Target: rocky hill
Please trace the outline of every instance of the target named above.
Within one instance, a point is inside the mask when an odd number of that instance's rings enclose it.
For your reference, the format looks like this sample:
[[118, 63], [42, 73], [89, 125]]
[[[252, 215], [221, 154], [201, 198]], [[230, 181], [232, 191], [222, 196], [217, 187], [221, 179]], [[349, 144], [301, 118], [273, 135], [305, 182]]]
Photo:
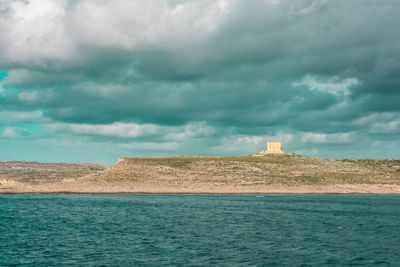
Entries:
[[268, 155], [263, 157], [226, 157], [204, 156], [191, 156], [164, 158], [130, 158], [120, 159], [117, 164], [103, 171], [91, 174], [82, 179], [89, 181], [106, 183], [163, 184], [186, 184], [209, 183], [223, 185], [264, 185], [277, 184], [292, 185], [303, 184], [307, 185], [326, 184], [400, 184], [400, 160], [330, 160], [294, 155]]

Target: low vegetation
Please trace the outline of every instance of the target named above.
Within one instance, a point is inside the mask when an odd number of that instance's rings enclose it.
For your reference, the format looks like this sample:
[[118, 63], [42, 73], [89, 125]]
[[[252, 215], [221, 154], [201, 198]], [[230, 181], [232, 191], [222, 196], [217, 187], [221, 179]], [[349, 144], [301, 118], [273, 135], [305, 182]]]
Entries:
[[67, 179], [74, 179], [96, 172], [106, 169], [102, 166], [97, 164], [80, 164], [58, 163], [45, 163], [22, 161], [7, 161], [5, 162], [0, 162], [0, 182], [6, 180], [10, 180], [21, 183], [38, 184], [58, 182]]
[[21, 184], [33, 185], [52, 184], [63, 181], [75, 181], [81, 184], [87, 184], [103, 186], [112, 185], [152, 185], [187, 186], [194, 185], [229, 186], [257, 186], [279, 184], [284, 186], [307, 185], [363, 184], [385, 184], [400, 185], [400, 160], [330, 160], [294, 155], [268, 155], [261, 157], [251, 157], [247, 156], [239, 157], [191, 156], [163, 158], [130, 158], [121, 160], [115, 165], [109, 168], [94, 164], [73, 164], [55, 163], [51, 164], [32, 162], [0, 162], [0, 187], [4, 188], [10, 185]]
[[202, 183], [220, 185], [239, 185], [237, 186], [280, 184], [284, 185], [343, 184], [400, 184], [400, 160], [328, 160], [297, 155], [267, 155], [262, 157], [224, 157], [202, 156], [191, 156], [164, 158], [133, 158], [123, 159], [117, 164], [103, 171], [91, 174], [83, 178], [88, 181], [103, 183], [110, 183], [114, 182], [121, 183], [150, 184], [193, 184]]

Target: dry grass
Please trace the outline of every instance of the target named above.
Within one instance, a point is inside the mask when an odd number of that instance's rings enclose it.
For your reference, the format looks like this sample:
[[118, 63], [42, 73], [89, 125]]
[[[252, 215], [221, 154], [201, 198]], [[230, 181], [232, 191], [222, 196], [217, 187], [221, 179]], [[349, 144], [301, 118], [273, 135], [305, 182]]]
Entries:
[[4, 162], [0, 162], [0, 180], [12, 182], [35, 184], [50, 183], [57, 182], [66, 179], [75, 179], [105, 169], [105, 167], [95, 164], [80, 164], [58, 163], [44, 163], [21, 161], [8, 161]]
[[99, 165], [93, 164], [49, 164], [33, 162], [0, 162], [0, 187], [4, 188], [28, 185], [54, 185], [60, 182], [72, 182], [77, 186], [87, 184], [102, 186], [118, 185], [128, 185], [185, 186], [214, 186], [253, 187], [274, 185], [291, 186], [303, 185], [307, 186], [357, 184], [382, 184], [400, 185], [400, 161], [392, 160], [327, 160], [296, 155], [268, 155], [263, 157], [229, 157], [195, 156], [164, 158], [132, 158], [126, 159], [107, 169]]
[[287, 185], [318, 185], [341, 184], [400, 184], [400, 161], [386, 160], [375, 161], [371, 160], [361, 160], [355, 161], [345, 160], [341, 161], [335, 160], [327, 160], [296, 155], [269, 155], [262, 157], [211, 157], [204, 156], [198, 157], [194, 156], [165, 158], [135, 158], [125, 159], [107, 170], [89, 175], [81, 179], [101, 183], [156, 184], [205, 184], [246, 186], [278, 184]]

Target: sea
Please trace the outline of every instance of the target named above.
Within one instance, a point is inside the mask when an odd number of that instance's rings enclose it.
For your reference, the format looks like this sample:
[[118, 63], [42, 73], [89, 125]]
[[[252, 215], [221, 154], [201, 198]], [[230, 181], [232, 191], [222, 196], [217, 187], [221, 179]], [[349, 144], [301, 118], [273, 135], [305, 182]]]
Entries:
[[5, 195], [0, 197], [0, 266], [400, 266], [400, 196], [313, 195], [284, 195], [266, 196], [242, 195]]

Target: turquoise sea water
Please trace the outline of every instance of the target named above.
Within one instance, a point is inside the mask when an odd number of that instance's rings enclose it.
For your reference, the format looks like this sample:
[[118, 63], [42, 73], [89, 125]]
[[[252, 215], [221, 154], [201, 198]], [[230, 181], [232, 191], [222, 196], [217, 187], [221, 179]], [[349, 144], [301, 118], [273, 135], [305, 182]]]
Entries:
[[191, 196], [187, 195], [173, 196], [151, 195], [86, 195], [62, 196], [0, 196], [0, 266], [165, 266], [198, 266], [202, 265], [235, 266], [323, 266], [327, 265], [390, 266], [400, 266], [400, 196], [394, 196]]

